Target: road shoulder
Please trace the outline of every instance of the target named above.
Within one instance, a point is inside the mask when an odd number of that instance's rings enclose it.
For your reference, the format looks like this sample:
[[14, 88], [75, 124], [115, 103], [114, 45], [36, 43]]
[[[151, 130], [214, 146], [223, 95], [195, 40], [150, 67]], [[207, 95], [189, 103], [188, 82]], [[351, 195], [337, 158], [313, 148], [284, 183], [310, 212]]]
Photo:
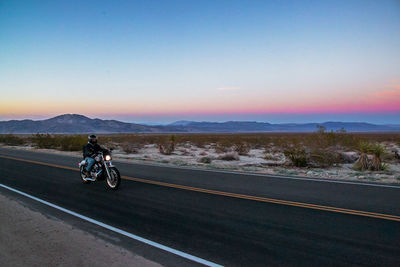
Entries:
[[132, 252], [74, 227], [62, 221], [44, 215], [37, 211], [33, 210], [5, 194], [0, 191], [0, 257], [2, 260], [2, 266], [160, 266], [160, 265], [141, 256], [133, 254]]

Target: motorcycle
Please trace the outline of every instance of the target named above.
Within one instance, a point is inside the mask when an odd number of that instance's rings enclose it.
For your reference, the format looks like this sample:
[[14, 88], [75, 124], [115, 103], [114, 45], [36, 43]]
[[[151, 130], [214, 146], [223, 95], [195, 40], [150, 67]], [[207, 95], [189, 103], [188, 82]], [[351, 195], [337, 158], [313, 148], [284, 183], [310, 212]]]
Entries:
[[91, 177], [87, 177], [85, 169], [88, 164], [86, 160], [83, 160], [78, 164], [80, 169], [80, 175], [83, 183], [86, 184], [96, 181], [106, 180], [106, 183], [110, 189], [115, 190], [120, 186], [121, 181], [121, 177], [119, 172], [117, 168], [112, 164], [111, 157], [111, 152], [106, 151], [104, 152], [99, 152], [95, 157], [95, 163], [91, 170]]

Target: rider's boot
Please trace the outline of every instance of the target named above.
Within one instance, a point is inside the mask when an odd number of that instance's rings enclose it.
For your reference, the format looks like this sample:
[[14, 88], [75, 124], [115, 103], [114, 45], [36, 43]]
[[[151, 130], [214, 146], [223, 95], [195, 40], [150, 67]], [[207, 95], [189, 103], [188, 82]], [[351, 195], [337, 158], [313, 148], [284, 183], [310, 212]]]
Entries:
[[91, 181], [95, 181], [95, 180], [92, 176], [91, 172], [89, 171], [85, 171], [86, 177], [85, 179]]

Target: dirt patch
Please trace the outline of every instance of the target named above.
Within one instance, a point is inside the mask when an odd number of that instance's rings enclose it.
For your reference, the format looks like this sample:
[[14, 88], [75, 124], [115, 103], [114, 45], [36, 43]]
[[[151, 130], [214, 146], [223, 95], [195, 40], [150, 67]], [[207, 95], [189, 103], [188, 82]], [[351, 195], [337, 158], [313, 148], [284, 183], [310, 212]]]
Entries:
[[17, 202], [6, 197], [0, 194], [0, 257], [2, 266], [161, 266], [158, 264], [117, 246], [109, 243], [90, 234], [74, 228], [64, 222], [48, 218], [38, 212], [33, 211]]

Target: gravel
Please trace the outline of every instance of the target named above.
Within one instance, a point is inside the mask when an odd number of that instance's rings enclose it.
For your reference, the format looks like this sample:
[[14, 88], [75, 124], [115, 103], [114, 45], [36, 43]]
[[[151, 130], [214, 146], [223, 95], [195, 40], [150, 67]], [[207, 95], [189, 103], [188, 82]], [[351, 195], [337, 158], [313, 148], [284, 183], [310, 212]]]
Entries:
[[20, 203], [0, 194], [0, 252], [1, 266], [5, 267], [8, 266], [159, 266], [161, 265], [134, 254], [127, 250], [105, 241], [56, 219], [48, 218], [39, 212], [31, 210]]

